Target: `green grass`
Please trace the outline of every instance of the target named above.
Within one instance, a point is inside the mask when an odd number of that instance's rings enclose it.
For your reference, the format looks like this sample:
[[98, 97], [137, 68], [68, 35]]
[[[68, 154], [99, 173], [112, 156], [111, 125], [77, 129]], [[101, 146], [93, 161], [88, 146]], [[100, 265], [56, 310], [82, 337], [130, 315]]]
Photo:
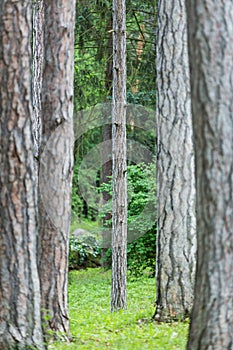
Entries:
[[72, 232], [79, 228], [92, 232], [97, 230], [98, 228], [98, 222], [96, 221], [92, 221], [85, 219], [82, 218], [81, 222], [78, 221], [76, 217], [72, 222], [71, 225], [70, 232]]
[[57, 342], [49, 346], [49, 350], [75, 350], [82, 349], [90, 350], [98, 349], [102, 350], [106, 349], [117, 350], [142, 350], [146, 349], [169, 350], [175, 349], [180, 350], [185, 350], [188, 327], [188, 323], [157, 324], [150, 321], [154, 311], [155, 288], [154, 279], [145, 276], [136, 281], [128, 281], [128, 306], [127, 310], [116, 313], [110, 313], [110, 300], [111, 278], [110, 271], [105, 272], [101, 269], [89, 269], [85, 271], [73, 271], [70, 273], [69, 290], [69, 302], [70, 308], [71, 330], [73, 337], [73, 343], [67, 343]]

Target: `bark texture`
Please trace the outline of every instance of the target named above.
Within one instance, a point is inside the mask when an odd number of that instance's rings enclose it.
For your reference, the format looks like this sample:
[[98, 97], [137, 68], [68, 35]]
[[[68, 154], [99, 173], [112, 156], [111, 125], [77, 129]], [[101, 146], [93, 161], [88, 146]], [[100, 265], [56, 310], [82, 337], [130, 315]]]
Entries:
[[69, 333], [69, 323], [67, 293], [68, 271], [68, 249], [70, 214], [70, 203], [72, 179], [73, 157], [73, 60], [74, 38], [75, 6], [75, 1], [58, 0], [55, 2], [51, 0], [45, 3], [44, 64], [42, 91], [42, 139], [40, 160], [39, 179], [40, 210], [39, 221], [39, 269], [41, 285], [43, 315], [47, 322], [46, 329], [63, 333], [65, 338]]
[[[33, 72], [32, 87], [33, 109], [33, 126], [34, 148], [34, 156], [36, 160], [38, 160], [39, 154], [39, 149], [41, 141], [41, 134], [42, 130], [41, 119], [41, 94], [42, 84], [43, 64], [44, 46], [43, 48], [44, 40], [44, 7], [43, 0], [36, 0], [33, 4]], [[36, 163], [36, 171], [37, 169], [37, 161]]]
[[126, 257], [127, 235], [127, 189], [126, 166], [126, 18], [125, 0], [114, 0], [113, 3], [113, 96], [112, 119], [112, 136], [113, 140], [112, 144], [113, 158], [113, 194], [112, 243], [112, 279], [111, 308], [112, 311], [126, 308]]
[[198, 243], [197, 271], [195, 291], [195, 300], [189, 336], [188, 349], [197, 350], [206, 350], [233, 349], [233, 249], [233, 83], [232, 79], [233, 75], [232, 45], [233, 39], [233, 1], [218, 2], [208, 1], [192, 1], [187, 2], [189, 33], [189, 45], [191, 69], [191, 81], [196, 161], [197, 201], [197, 221]]
[[194, 153], [192, 137], [192, 126], [189, 69], [187, 40], [186, 17], [185, 0], [179, 1], [172, 1], [160, 0], [158, 6], [157, 68], [157, 193], [158, 217], [156, 278], [157, 284], [156, 312], [154, 317], [159, 320], [184, 317], [190, 314], [193, 302], [194, 281], [195, 277], [196, 247], [195, 190], [194, 159]]
[[2, 0], [0, 6], [0, 116], [0, 247], [0, 348], [5, 350], [10, 349], [28, 349], [32, 347], [36, 349], [44, 349], [41, 324], [40, 305], [40, 288], [37, 264], [37, 232], [36, 199], [35, 183], [33, 173], [33, 146], [31, 117], [32, 113], [31, 92], [31, 1], [18, 2]]

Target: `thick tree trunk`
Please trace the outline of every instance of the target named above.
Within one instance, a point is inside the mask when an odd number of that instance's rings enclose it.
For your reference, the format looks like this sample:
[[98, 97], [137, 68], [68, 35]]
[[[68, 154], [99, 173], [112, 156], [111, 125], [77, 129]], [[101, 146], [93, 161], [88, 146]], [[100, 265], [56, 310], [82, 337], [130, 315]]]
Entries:
[[194, 154], [192, 138], [192, 126], [189, 73], [187, 39], [186, 21], [185, 0], [176, 2], [172, 1], [160, 0], [158, 10], [157, 67], [157, 184], [158, 219], [156, 276], [157, 284], [157, 294], [155, 319], [160, 320], [174, 318], [182, 318], [190, 314], [193, 302], [193, 294], [195, 273], [196, 249], [195, 191], [194, 170]]
[[41, 94], [42, 84], [43, 64], [44, 46], [43, 48], [44, 40], [44, 9], [43, 0], [36, 0], [33, 4], [33, 72], [32, 87], [33, 109], [33, 126], [34, 148], [34, 156], [36, 160], [36, 171], [37, 169], [37, 162], [39, 155], [39, 149], [41, 141], [41, 134], [42, 130], [41, 119]]
[[127, 189], [126, 166], [126, 21], [125, 17], [126, 13], [125, 4], [125, 0], [114, 0], [113, 3], [113, 105], [112, 112], [113, 164], [113, 207], [112, 230], [112, 280], [111, 309], [112, 311], [126, 308], [126, 258], [127, 236]]
[[42, 309], [44, 317], [47, 321], [46, 329], [69, 335], [69, 323], [67, 294], [68, 272], [68, 252], [70, 209], [70, 202], [72, 178], [73, 156], [73, 59], [74, 37], [75, 7], [75, 1], [58, 0], [55, 2], [51, 0], [46, 2], [45, 7], [44, 66], [42, 90], [42, 123], [43, 123], [39, 178], [40, 211], [39, 220], [39, 270], [41, 283], [42, 303]]
[[32, 347], [38, 349], [44, 349], [41, 324], [40, 305], [40, 287], [37, 266], [37, 228], [35, 183], [33, 173], [33, 146], [31, 117], [32, 113], [31, 90], [31, 1], [18, 2], [1, 0], [0, 8], [0, 115], [0, 240], [0, 348], [5, 350], [10, 349], [28, 349]]
[[219, 2], [207, 1], [193, 1], [187, 1], [189, 32], [189, 48], [190, 52], [193, 118], [196, 158], [198, 251], [194, 309], [193, 310], [188, 346], [189, 350], [206, 350], [233, 349], [233, 231], [233, 92], [232, 77], [233, 67], [232, 52], [233, 32], [232, 28], [233, 8], [232, 1]]

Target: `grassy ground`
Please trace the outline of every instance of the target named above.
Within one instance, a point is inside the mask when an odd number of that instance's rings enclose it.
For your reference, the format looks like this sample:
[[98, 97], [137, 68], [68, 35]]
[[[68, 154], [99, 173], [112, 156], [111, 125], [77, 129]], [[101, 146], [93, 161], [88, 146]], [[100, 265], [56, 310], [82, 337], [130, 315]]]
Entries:
[[142, 350], [146, 349], [169, 350], [184, 350], [187, 336], [188, 324], [181, 323], [165, 324], [157, 324], [150, 321], [154, 311], [153, 305], [155, 297], [155, 290], [154, 279], [146, 277], [140, 278], [139, 280], [128, 282], [128, 310], [117, 313], [110, 313], [110, 300], [111, 278], [110, 272], [105, 272], [100, 269], [89, 269], [85, 271], [74, 271], [70, 273], [69, 298], [71, 325], [71, 330], [74, 342], [70, 343], [55, 343], [49, 346], [50, 350], [61, 349], [75, 350], [82, 349], [90, 350], [98, 349], [102, 350], [106, 349], [117, 350]]
[[92, 221], [85, 219], [82, 218], [82, 221], [80, 222], [76, 219], [78, 218], [74, 218], [72, 221], [70, 231], [71, 232], [75, 231], [78, 227], [79, 228], [92, 232], [97, 230], [98, 228], [98, 222], [96, 221]]

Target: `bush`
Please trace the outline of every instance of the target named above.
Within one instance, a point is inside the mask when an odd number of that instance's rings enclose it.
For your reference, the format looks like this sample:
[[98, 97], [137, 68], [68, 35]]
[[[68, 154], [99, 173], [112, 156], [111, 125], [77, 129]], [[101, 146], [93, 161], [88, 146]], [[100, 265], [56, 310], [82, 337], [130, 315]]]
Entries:
[[[154, 276], [156, 247], [156, 221], [155, 198], [156, 189], [155, 180], [155, 163], [149, 164], [140, 163], [136, 165], [131, 165], [127, 167], [128, 186], [128, 190], [130, 201], [128, 205], [128, 223], [130, 224], [128, 228], [128, 233], [130, 237], [133, 237], [134, 233], [141, 229], [141, 232], [147, 232], [127, 245], [127, 264], [130, 275], [136, 277], [140, 276], [146, 268], [149, 268], [152, 277]], [[105, 252], [103, 260], [104, 264], [107, 268], [111, 268], [111, 249], [109, 249]], [[102, 190], [107, 191], [111, 194], [112, 188], [112, 182], [108, 184], [103, 184], [101, 188]], [[110, 208], [109, 202], [104, 207], [102, 212], [100, 215], [103, 219]], [[152, 209], [145, 212], [141, 218], [139, 218], [139, 214], [144, 210], [145, 205], [150, 206], [150, 203]], [[111, 219], [105, 224], [107, 225], [111, 225]]]
[[96, 267], [100, 266], [101, 251], [100, 244], [95, 236], [90, 234], [84, 234], [86, 235], [71, 236], [69, 243], [69, 269], [81, 269], [89, 267]]
[[146, 268], [149, 268], [149, 276], [154, 278], [155, 266], [156, 240], [155, 228], [154, 228], [141, 237], [131, 243], [127, 245], [127, 268], [131, 276], [136, 277], [141, 276]]

